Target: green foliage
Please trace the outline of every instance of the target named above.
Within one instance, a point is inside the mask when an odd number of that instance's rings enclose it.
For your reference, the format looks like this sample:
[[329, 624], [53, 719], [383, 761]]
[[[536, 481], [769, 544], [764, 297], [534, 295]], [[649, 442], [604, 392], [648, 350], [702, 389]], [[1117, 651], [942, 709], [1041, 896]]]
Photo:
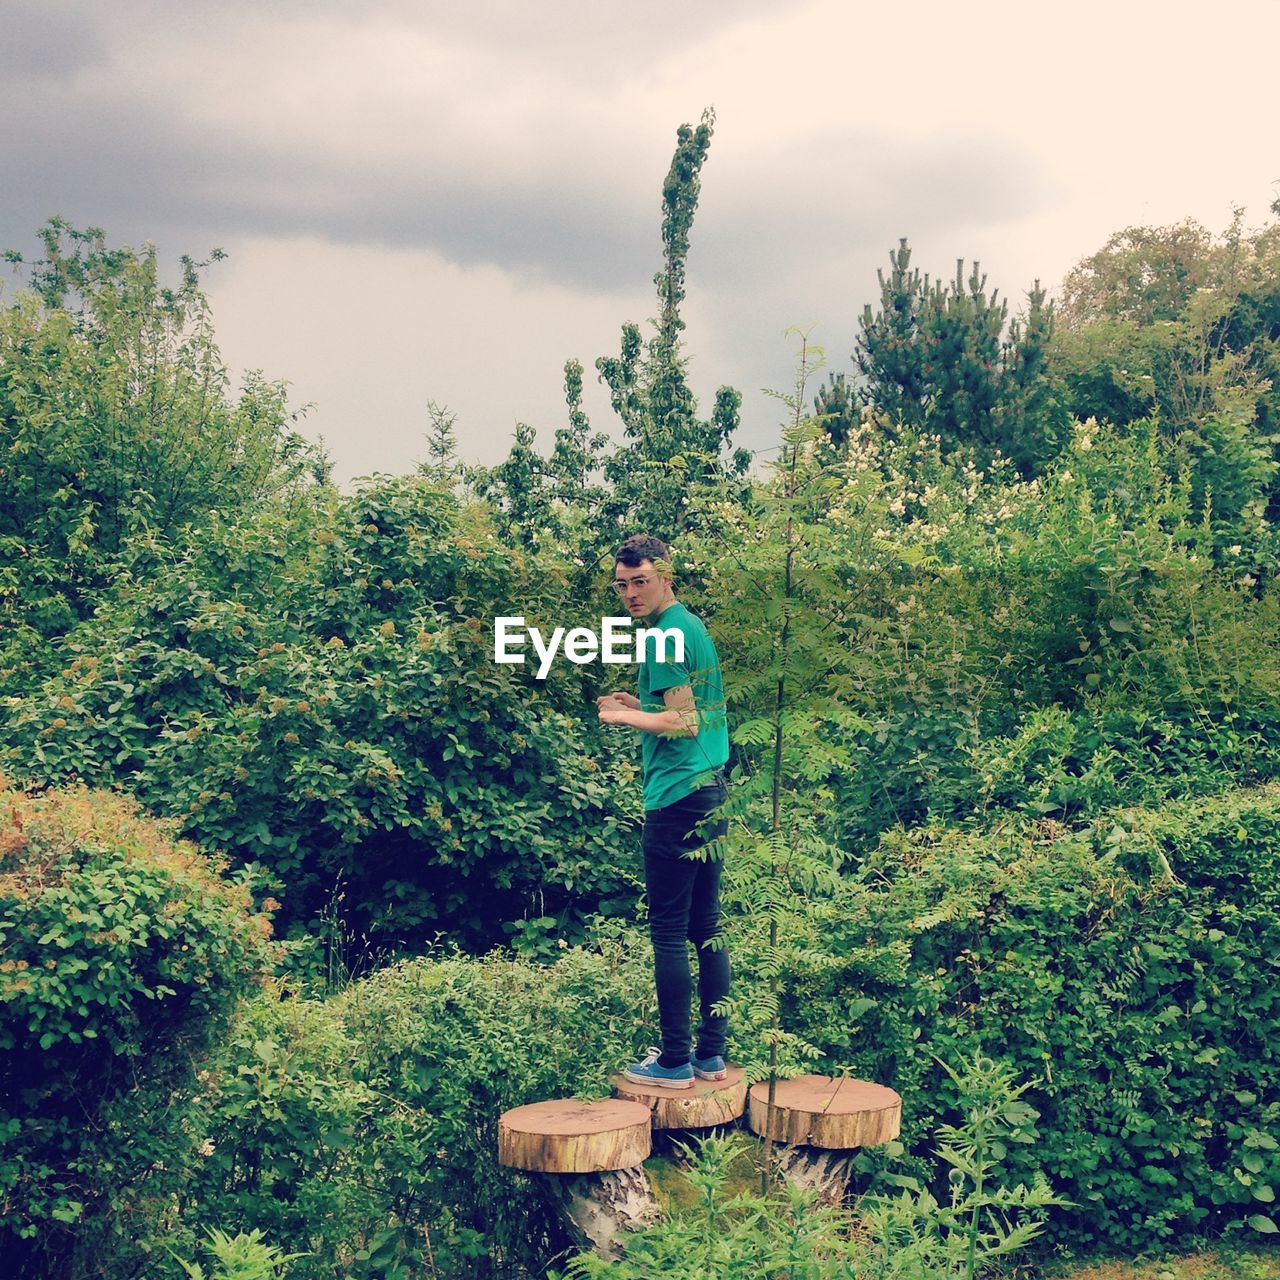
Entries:
[[226, 522], [214, 516], [199, 535], [177, 545], [141, 542], [100, 611], [60, 646], [64, 665], [33, 698], [11, 700], [5, 762], [19, 776], [45, 781], [73, 774], [101, 783], [122, 782], [151, 807], [181, 819], [185, 834], [271, 873], [289, 924], [301, 927], [341, 894], [351, 932], [383, 947], [420, 945], [440, 929], [480, 948], [500, 939], [503, 922], [563, 913], [566, 925], [612, 900], [635, 901], [630, 879], [619, 873], [614, 850], [634, 822], [635, 795], [619, 806], [615, 792], [636, 774], [586, 718], [592, 675], [572, 671], [539, 683], [529, 667], [493, 663], [493, 618], [525, 613], [532, 623], [590, 621], [589, 601], [563, 602], [571, 573], [550, 557], [534, 562], [503, 547], [483, 520], [426, 477], [371, 480], [349, 499], [319, 489], [307, 501]]
[[251, 917], [248, 890], [219, 878], [220, 865], [145, 818], [124, 798], [75, 789], [32, 796], [6, 788], [0, 792], [0, 953], [0, 1069], [5, 1085], [0, 1113], [0, 1187], [4, 1196], [3, 1250], [25, 1276], [79, 1276], [96, 1252], [129, 1233], [128, 1218], [170, 1185], [166, 1169], [186, 1146], [171, 1101], [230, 1014], [234, 1001], [264, 964], [266, 919]]
[[428, 477], [450, 492], [454, 492], [464, 477], [466, 468], [459, 462], [457, 454], [456, 426], [457, 415], [443, 405], [431, 400], [428, 404], [429, 427], [427, 434], [427, 457], [418, 465], [417, 474]]
[[[615, 453], [584, 413], [581, 365], [565, 365], [567, 420], [545, 460], [523, 424], [506, 464], [468, 473], [488, 509], [461, 496], [452, 414], [432, 403], [428, 457], [413, 478], [374, 478], [342, 498], [289, 427], [283, 389], [255, 377], [231, 397], [193, 262], [175, 290], [161, 286], [154, 251], [109, 250], [100, 233], [51, 222], [27, 292], [0, 317], [1, 766], [37, 784], [77, 778], [126, 787], [284, 898], [283, 979], [243, 1010], [214, 1061], [197, 1059], [260, 957], [246, 899], [197, 859], [151, 836], [54, 839], [25, 816], [46, 805], [111, 814], [115, 802], [14, 798], [15, 827], [0, 838], [1, 1058], [21, 1106], [0, 1118], [0, 1191], [22, 1267], [53, 1277], [111, 1276], [208, 1247], [222, 1271], [314, 1277], [519, 1276], [545, 1264], [562, 1242], [527, 1179], [493, 1164], [495, 1117], [520, 1101], [601, 1087], [653, 1013], [650, 960], [635, 930], [591, 914], [633, 911], [638, 890], [636, 766], [589, 714], [599, 676], [574, 668], [543, 684], [490, 657], [494, 616], [584, 625], [610, 609], [598, 563], [637, 523], [674, 540], [681, 594], [712, 623], [726, 670], [735, 757], [725, 884], [735, 970], [731, 1050], [755, 1078], [813, 1068], [883, 1079], [904, 1093], [904, 1146], [861, 1153], [870, 1191], [856, 1221], [783, 1196], [721, 1203], [729, 1148], [704, 1148], [700, 1207], [638, 1238], [628, 1264], [811, 1275], [963, 1276], [1024, 1241], [1040, 1207], [1054, 1243], [1137, 1251], [1223, 1228], [1272, 1235], [1280, 1161], [1277, 863], [1280, 771], [1275, 419], [1277, 232], [1129, 229], [1070, 277], [1064, 328], [1038, 288], [1013, 324], [977, 269], [945, 286], [921, 279], [903, 242], [859, 337], [860, 388], [836, 377], [806, 413], [818, 352], [803, 350], [779, 463], [753, 493], [742, 450], [726, 460], [739, 404], [725, 388], [705, 421], [692, 401], [681, 346], [687, 251], [714, 120], [682, 127], [663, 193], [663, 266], [653, 335], [626, 325], [618, 357], [596, 363], [627, 438]], [[439, 934], [477, 950], [503, 939], [523, 960], [431, 956], [357, 980], [372, 955], [426, 948]], [[995, 1161], [1025, 1190], [991, 1190]]]
[[[1169, 812], [1128, 809], [1075, 833], [1049, 820], [1007, 819], [983, 833], [933, 828], [890, 834], [858, 870], [802, 894], [780, 895], [775, 940], [766, 915], [740, 911], [734, 883], [753, 879], [743, 861], [727, 867], [726, 898], [738, 993], [749, 1007], [779, 974], [780, 1024], [821, 1054], [811, 1067], [889, 1082], [904, 1095], [903, 1145], [859, 1156], [866, 1187], [858, 1257], [929, 1258], [904, 1276], [965, 1275], [976, 1206], [980, 1208], [975, 1254], [1022, 1245], [1027, 1219], [1002, 1215], [1048, 1208], [1047, 1239], [1074, 1247], [1137, 1251], [1222, 1229], [1265, 1230], [1280, 1169], [1276, 1148], [1280, 1079], [1266, 1047], [1280, 1036], [1276, 849], [1280, 847], [1280, 789], [1270, 787]], [[203, 1119], [191, 1132], [196, 1158], [169, 1234], [186, 1223], [251, 1221], [284, 1248], [313, 1252], [297, 1264], [304, 1276], [390, 1275], [399, 1267], [466, 1276], [510, 1275], [551, 1256], [561, 1242], [530, 1181], [493, 1165], [496, 1118], [505, 1108], [574, 1088], [598, 1093], [653, 1013], [650, 958], [640, 931], [627, 928], [595, 952], [569, 947], [550, 968], [499, 959], [430, 958], [395, 965], [319, 1003], [273, 989], [247, 1009], [222, 1062], [201, 1081]], [[834, 1250], [835, 1223], [777, 1199], [747, 1226], [721, 1216], [716, 1237], [748, 1252], [767, 1236], [770, 1249]], [[745, 1015], [731, 1022], [731, 1056], [762, 1065], [758, 1024]], [[677, 1248], [706, 1229], [698, 1214], [679, 1218], [644, 1248]], [[868, 1236], [886, 1242], [881, 1255], [866, 1254]], [[1046, 1197], [1044, 1179], [1074, 1205]]]
[[879, 273], [881, 296], [878, 309], [864, 308], [855, 356], [865, 396], [897, 434], [907, 430], [936, 434], [947, 452], [962, 450], [984, 468], [1001, 456], [1011, 460], [1025, 477], [1042, 471], [1066, 443], [1068, 428], [1065, 395], [1049, 360], [1054, 311], [1038, 281], [1029, 294], [1027, 314], [1007, 327], [1008, 307], [994, 291], [989, 297], [977, 263], [966, 282], [961, 259], [954, 280], [945, 286], [910, 268], [911, 252], [905, 239], [891, 256], [890, 274]]
[[685, 297], [685, 267], [700, 185], [700, 173], [708, 153], [714, 128], [714, 111], [707, 110], [697, 128], [683, 124], [677, 132], [677, 147], [663, 186], [663, 270], [655, 275], [660, 311], [653, 337], [644, 345], [636, 325], [624, 325], [619, 357], [598, 359], [597, 367], [630, 444], [608, 458], [604, 470], [612, 488], [604, 511], [608, 532], [621, 526], [649, 531], [666, 540], [678, 537], [696, 522], [691, 506], [702, 491], [718, 491], [746, 471], [750, 455], [739, 449], [727, 467], [719, 460], [737, 427], [741, 395], [729, 387], [720, 388], [710, 420], [698, 420], [694, 398], [687, 384], [680, 337], [685, 325], [679, 311]]
[[814, 1205], [814, 1193], [788, 1184], [773, 1195], [725, 1194], [732, 1164], [743, 1159], [747, 1138], [713, 1136], [701, 1141], [688, 1176], [697, 1194], [696, 1202], [627, 1237], [622, 1262], [610, 1264], [590, 1252], [574, 1258], [565, 1274], [551, 1272], [551, 1280], [617, 1275], [623, 1280], [675, 1273], [693, 1280], [718, 1280], [722, 1277], [776, 1280], [968, 1280], [988, 1270], [992, 1259], [1009, 1257], [1037, 1237], [1045, 1211], [1063, 1203], [1040, 1178], [1033, 1185], [1001, 1186], [998, 1173], [1009, 1142], [1035, 1142], [1034, 1112], [1018, 1099], [1027, 1086], [1016, 1086], [1007, 1070], [988, 1060], [978, 1059], [948, 1074], [960, 1092], [963, 1121], [939, 1128], [939, 1157], [952, 1167], [947, 1201], [939, 1203], [928, 1189], [862, 1197], [854, 1211]]
[[[826, 785], [831, 775], [849, 762], [846, 751], [832, 741], [835, 730], [870, 726], [846, 714], [840, 698], [855, 667], [832, 627], [843, 615], [828, 530], [822, 517], [833, 487], [814, 447], [820, 424], [805, 413], [809, 380], [821, 363], [821, 352], [803, 343], [793, 393], [780, 397], [790, 414], [782, 454], [746, 511], [724, 507], [725, 538], [735, 549], [726, 556], [719, 540], [690, 540], [685, 556], [715, 583], [732, 582], [737, 589], [716, 592], [719, 606], [714, 617], [718, 645], [737, 674], [730, 700], [731, 741], [740, 748], [737, 784], [717, 816], [730, 820], [729, 836], [704, 845], [703, 856], [723, 857], [732, 868], [732, 890], [740, 909], [769, 929], [769, 955], [761, 984], [725, 1002], [727, 1011], [741, 1029], [760, 1033], [759, 1046], [740, 1034], [750, 1079], [797, 1074], [818, 1051], [792, 1032], [781, 1017], [782, 1001], [799, 958], [779, 929], [780, 918], [799, 901], [829, 895], [840, 861], [824, 830], [832, 794]], [[767, 1190], [770, 1163], [767, 1157], [762, 1189]]]
[[[1010, 1069], [992, 1059], [976, 1057], [959, 1071], [941, 1064], [958, 1091], [964, 1119], [960, 1125], [940, 1125], [938, 1157], [952, 1168], [948, 1178], [950, 1197], [945, 1207], [936, 1203], [928, 1191], [922, 1192], [914, 1206], [918, 1225], [897, 1239], [883, 1227], [879, 1233], [896, 1260], [920, 1252], [922, 1275], [970, 1280], [992, 1257], [1004, 1257], [1026, 1247], [1041, 1231], [1040, 1211], [1068, 1203], [1052, 1194], [1042, 1174], [1030, 1186], [1000, 1187], [991, 1185], [1011, 1143], [1033, 1146], [1039, 1137], [1034, 1122], [1038, 1113], [1020, 1099], [1030, 1084], [1018, 1084]], [[892, 1221], [906, 1216], [893, 1211], [913, 1207], [906, 1192], [893, 1203], [878, 1206]], [[1015, 1223], [1010, 1220], [1030, 1210], [1034, 1212]]]
[[297, 1277], [384, 1278], [400, 1276], [507, 1277], [539, 1270], [564, 1243], [529, 1177], [495, 1164], [498, 1115], [510, 1107], [576, 1090], [584, 1096], [604, 1096], [607, 1074], [640, 1046], [637, 1029], [652, 1011], [651, 958], [629, 946], [605, 943], [593, 951], [566, 948], [549, 968], [494, 956], [481, 961], [437, 955], [389, 966], [322, 1002], [304, 999], [288, 987], [277, 987], [246, 1007], [220, 1062], [201, 1082], [202, 1119], [181, 1205], [165, 1228], [168, 1234], [198, 1222], [253, 1222], [285, 1248], [310, 1252], [290, 1273]]
[[498, 532], [509, 545], [526, 548], [535, 553], [555, 544], [556, 537], [560, 532], [558, 509], [552, 497], [543, 459], [535, 447], [536, 430], [526, 423], [519, 423], [515, 433], [515, 442], [506, 460], [492, 469], [474, 467], [468, 473], [469, 482], [476, 494], [494, 508]]
[[1123, 426], [1156, 415], [1169, 449], [1170, 475], [1185, 465], [1194, 477], [1196, 505], [1220, 532], [1219, 545], [1245, 540], [1265, 512], [1273, 520], [1280, 509], [1277, 438], [1280, 427], [1280, 223], [1246, 234], [1239, 209], [1229, 229], [1218, 238], [1191, 220], [1164, 228], [1130, 227], [1113, 235], [1099, 251], [1080, 262], [1064, 281], [1063, 322], [1052, 343], [1076, 413]]
[[[1280, 1075], [1268, 1046], [1280, 1037], [1276, 839], [1280, 792], [1274, 784], [1164, 810], [1125, 809], [1074, 832], [1051, 820], [1005, 819], [978, 833], [931, 826], [889, 835], [820, 911], [800, 906], [782, 925], [809, 962], [791, 986], [783, 1014], [788, 1026], [822, 1051], [821, 1066], [891, 1083], [904, 1097], [903, 1139], [912, 1158], [925, 1161], [925, 1136], [954, 1113], [956, 1088], [936, 1063], [988, 1056], [1032, 1084], [1025, 1098], [1039, 1113], [1037, 1143], [1010, 1147], [1004, 1158], [1013, 1177], [1029, 1182], [1042, 1173], [1078, 1207], [1054, 1212], [1049, 1237], [1073, 1247], [1136, 1251], [1236, 1226], [1264, 1230], [1280, 1169], [1276, 1148]], [[763, 924], [744, 918], [729, 938], [740, 983], [766, 981], [772, 954]], [[868, 1159], [866, 1172], [881, 1179], [886, 1168]]]
[[844, 443], [860, 420], [863, 402], [856, 385], [848, 381], [845, 372], [829, 375], [828, 381], [815, 395], [813, 403], [814, 415], [820, 422], [823, 429], [837, 446]]
[[192, 1102], [190, 1159], [183, 1195], [156, 1226], [156, 1237], [165, 1243], [202, 1222], [257, 1223], [273, 1238], [283, 1237], [299, 1248], [331, 1250], [354, 1218], [360, 1222], [364, 1206], [341, 1173], [358, 1136], [366, 1138], [369, 1117], [378, 1113], [380, 1101], [352, 1077], [350, 1033], [335, 1009], [318, 1002], [295, 999], [287, 984], [277, 980], [255, 1001], [243, 1008], [227, 1036], [221, 1055], [202, 1072]]
[[738, 1134], [701, 1140], [687, 1177], [697, 1196], [692, 1206], [678, 1208], [655, 1225], [636, 1230], [626, 1236], [624, 1257], [609, 1262], [590, 1252], [577, 1255], [565, 1271], [549, 1271], [549, 1280], [587, 1280], [615, 1275], [621, 1280], [633, 1280], [662, 1275], [678, 1275], [688, 1280], [840, 1280], [871, 1274], [852, 1269], [859, 1252], [850, 1215], [813, 1203], [813, 1193], [787, 1185], [768, 1197], [743, 1191], [730, 1195], [726, 1190], [733, 1164], [744, 1160], [744, 1145], [755, 1140]]
[[698, 126], [682, 125], [677, 132], [677, 146], [663, 186], [663, 269], [655, 275], [660, 313], [647, 342], [636, 324], [623, 325], [618, 357], [600, 357], [595, 364], [625, 433], [622, 445], [607, 453], [608, 435], [593, 432], [582, 406], [582, 367], [576, 360], [565, 364], [565, 385], [570, 424], [556, 432], [555, 452], [546, 461], [536, 452], [534, 428], [521, 423], [509, 458], [494, 469], [474, 468], [469, 475], [475, 492], [498, 508], [500, 534], [510, 545], [545, 551], [571, 534], [590, 573], [629, 532], [643, 529], [667, 541], [708, 522], [711, 497], [746, 498], [750, 453], [742, 448], [725, 457], [738, 423], [741, 395], [730, 387], [720, 387], [709, 419], [701, 419], [687, 379], [682, 340], [687, 258], [704, 165], [714, 129], [714, 112], [707, 110]]
[[284, 1255], [279, 1249], [264, 1242], [258, 1229], [232, 1237], [215, 1228], [209, 1230], [206, 1248], [214, 1257], [218, 1269], [207, 1274], [200, 1264], [178, 1259], [190, 1280], [277, 1280], [288, 1273], [288, 1264], [303, 1255], [299, 1254]]
[[1244, 1246], [1234, 1241], [1189, 1253], [1182, 1250], [1153, 1257], [1146, 1256], [1132, 1259], [1106, 1258], [1064, 1258], [1038, 1272], [1047, 1280], [1180, 1280], [1193, 1276], [1198, 1280], [1276, 1280], [1280, 1275], [1280, 1252], [1261, 1246]]
[[934, 818], [983, 823], [1010, 807], [1074, 820], [1116, 806], [1243, 785], [1278, 773], [1273, 727], [1280, 712], [1274, 590], [1254, 566], [1274, 562], [1274, 535], [1231, 549], [1228, 565], [1214, 566], [1212, 532], [1193, 520], [1190, 483], [1169, 481], [1154, 432], [1126, 434], [1084, 423], [1054, 471], [1030, 481], [982, 479], [975, 469], [944, 460], [936, 443], [884, 444], [874, 419], [860, 424], [830, 469], [833, 489], [824, 513], [839, 578], [832, 590], [845, 615], [836, 632], [858, 670], [841, 703], [872, 726], [842, 735], [853, 762], [833, 780], [840, 845], [851, 854], [872, 846], [881, 830]]
[[30, 265], [30, 287], [0, 313], [0, 595], [13, 634], [0, 656], [0, 676], [24, 683], [30, 653], [41, 657], [40, 641], [63, 632], [90, 609], [93, 592], [104, 583], [127, 538], [145, 529], [171, 535], [187, 524], [202, 524], [212, 512], [248, 511], [271, 495], [292, 491], [325, 473], [323, 458], [293, 430], [283, 385], [251, 372], [233, 397], [198, 276], [205, 264], [183, 257], [178, 287], [162, 285], [155, 249], [109, 248], [99, 229], [79, 230], [55, 218], [41, 232], [45, 257]]

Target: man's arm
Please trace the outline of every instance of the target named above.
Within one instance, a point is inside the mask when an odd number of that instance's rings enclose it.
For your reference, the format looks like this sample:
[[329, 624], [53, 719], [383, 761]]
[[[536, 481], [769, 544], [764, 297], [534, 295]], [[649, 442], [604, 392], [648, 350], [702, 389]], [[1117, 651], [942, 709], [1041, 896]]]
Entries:
[[658, 712], [648, 712], [627, 705], [610, 694], [598, 699], [599, 715], [602, 722], [626, 725], [651, 734], [676, 737], [696, 737], [698, 730], [697, 709], [692, 689], [688, 684], [663, 691], [665, 710]]

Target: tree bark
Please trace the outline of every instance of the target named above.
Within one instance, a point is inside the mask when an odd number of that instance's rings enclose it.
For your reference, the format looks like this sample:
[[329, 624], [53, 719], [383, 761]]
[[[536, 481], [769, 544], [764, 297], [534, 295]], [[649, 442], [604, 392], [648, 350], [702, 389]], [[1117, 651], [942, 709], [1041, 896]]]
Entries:
[[633, 1167], [587, 1174], [545, 1174], [539, 1177], [570, 1235], [581, 1248], [590, 1248], [606, 1260], [617, 1261], [622, 1255], [626, 1233], [655, 1222], [659, 1215], [659, 1206], [643, 1167]]
[[636, 1084], [628, 1080], [620, 1073], [613, 1075], [609, 1080], [616, 1096], [640, 1103], [651, 1109], [653, 1129], [658, 1130], [700, 1129], [733, 1123], [743, 1114], [746, 1100], [745, 1072], [741, 1067], [729, 1066], [724, 1081], [697, 1081], [692, 1088], [675, 1090]]

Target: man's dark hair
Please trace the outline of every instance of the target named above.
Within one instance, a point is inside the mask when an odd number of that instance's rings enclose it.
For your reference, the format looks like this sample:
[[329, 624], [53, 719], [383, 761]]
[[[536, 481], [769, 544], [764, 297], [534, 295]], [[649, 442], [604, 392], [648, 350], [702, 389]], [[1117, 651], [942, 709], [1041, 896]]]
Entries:
[[637, 567], [645, 560], [652, 561], [656, 567], [661, 561], [669, 561], [670, 553], [666, 544], [658, 538], [644, 534], [637, 534], [629, 537], [619, 546], [615, 554], [615, 561], [631, 568]]

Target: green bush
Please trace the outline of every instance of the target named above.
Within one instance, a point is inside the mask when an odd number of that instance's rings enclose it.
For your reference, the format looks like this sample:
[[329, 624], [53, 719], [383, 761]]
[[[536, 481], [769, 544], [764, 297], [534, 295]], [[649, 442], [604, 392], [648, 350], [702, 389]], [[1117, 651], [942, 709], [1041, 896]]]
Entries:
[[[843, 619], [838, 631], [856, 669], [839, 693], [844, 706], [871, 726], [839, 735], [853, 762], [831, 778], [839, 802], [834, 820], [838, 842], [852, 855], [873, 848], [882, 830], [936, 820], [983, 825], [1009, 810], [1078, 822], [1115, 807], [1218, 792], [1280, 775], [1280, 655], [1275, 532], [1262, 527], [1251, 541], [1218, 550], [1210, 529], [1196, 522], [1188, 480], [1165, 476], [1155, 432], [1125, 436], [1088, 422], [1050, 473], [1030, 482], [988, 477], [940, 461], [935, 442], [911, 442], [890, 450], [867, 425], [853, 435], [845, 459], [832, 468], [833, 498], [811, 515], [823, 537], [834, 536]], [[754, 567], [750, 550], [732, 553], [731, 568], [749, 574]], [[731, 673], [733, 653], [721, 655]]]
[[23, 1274], [55, 1277], [84, 1275], [88, 1260], [128, 1243], [131, 1215], [172, 1189], [169, 1173], [185, 1146], [176, 1099], [197, 1062], [265, 960], [266, 917], [251, 915], [248, 890], [220, 878], [221, 865], [146, 817], [126, 798], [77, 788], [31, 796], [5, 785], [0, 790], [0, 1069], [4, 1084], [0, 1114], [0, 1191], [3, 1195], [3, 1250]]
[[61, 643], [62, 669], [36, 695], [12, 699], [1, 764], [23, 779], [54, 781], [70, 776], [125, 786], [155, 811], [181, 819], [184, 835], [268, 871], [283, 905], [282, 927], [305, 927], [341, 896], [347, 932], [378, 948], [420, 948], [442, 931], [478, 951], [504, 939], [502, 924], [557, 915], [572, 921], [614, 899], [635, 900], [613, 854], [639, 816], [639, 788], [628, 744], [604, 737], [595, 722], [590, 669], [564, 668], [542, 683], [528, 667], [493, 663], [493, 618], [521, 612], [539, 626], [587, 618], [589, 603], [560, 607], [569, 570], [545, 558], [536, 565], [499, 544], [484, 520], [426, 478], [380, 478], [347, 499], [322, 489], [291, 507], [211, 526], [185, 545], [134, 543], [130, 573], [87, 623]]
[[529, 1177], [496, 1164], [497, 1118], [508, 1108], [550, 1097], [607, 1095], [607, 1077], [641, 1046], [645, 1019], [654, 1017], [649, 956], [606, 942], [597, 950], [567, 949], [548, 967], [502, 958], [428, 957], [392, 965], [321, 1001], [301, 998], [284, 985], [246, 1006], [220, 1063], [201, 1081], [201, 1119], [180, 1207], [165, 1233], [188, 1233], [201, 1223], [228, 1230], [254, 1228], [285, 1250], [308, 1252], [289, 1273], [310, 1280], [428, 1274], [478, 1278], [534, 1274], [565, 1242]]
[[[768, 1054], [759, 1033], [762, 975], [779, 962], [784, 970], [783, 1025], [823, 1051], [809, 1070], [842, 1069], [892, 1085], [904, 1096], [903, 1145], [866, 1151], [858, 1159], [861, 1189], [886, 1198], [885, 1231], [910, 1231], [953, 1197], [932, 1138], [966, 1119], [966, 1092], [939, 1064], [989, 1056], [1004, 1074], [1024, 1078], [1035, 1128], [991, 1145], [1012, 1183], [1048, 1184], [1068, 1202], [1049, 1212], [1044, 1238], [1055, 1245], [1134, 1252], [1229, 1229], [1265, 1230], [1279, 1173], [1280, 1072], [1269, 1046], [1280, 1040], [1279, 927], [1275, 907], [1280, 788], [1268, 787], [1199, 802], [1174, 814], [1130, 808], [1075, 832], [1049, 819], [1006, 818], [985, 834], [935, 826], [888, 834], [877, 852], [826, 896], [808, 887], [805, 910], [782, 918], [779, 950], [770, 951], [760, 923], [737, 915], [733, 860], [726, 877], [735, 983], [731, 1057], [760, 1071]], [[438, 955], [395, 964], [322, 1000], [306, 998], [280, 979], [244, 1008], [218, 1061], [207, 1066], [191, 1115], [183, 1190], [153, 1222], [152, 1238], [193, 1255], [197, 1229], [258, 1230], [287, 1252], [304, 1252], [293, 1273], [314, 1280], [427, 1272], [481, 1278], [536, 1272], [564, 1243], [533, 1182], [495, 1164], [496, 1121], [504, 1109], [540, 1098], [604, 1093], [608, 1074], [641, 1044], [654, 1017], [650, 954], [637, 929], [613, 927], [595, 949], [563, 948], [555, 965]]]
[[251, 511], [269, 497], [309, 486], [327, 469], [321, 453], [290, 428], [298, 415], [289, 410], [284, 386], [250, 372], [236, 393], [216, 345], [208, 303], [200, 287], [201, 265], [184, 255], [174, 287], [162, 283], [156, 248], [108, 247], [102, 230], [76, 228], [55, 217], [39, 232], [45, 256], [30, 264], [29, 286], [0, 308], [0, 550], [0, 599], [12, 630], [0, 631], [0, 688], [29, 690], [47, 670], [45, 642], [89, 615], [97, 593], [112, 577], [127, 539], [145, 530], [163, 536], [204, 524], [212, 512]]
[[[874, 1194], [949, 1204], [950, 1191], [931, 1136], [965, 1118], [964, 1092], [939, 1064], [986, 1056], [1031, 1085], [1024, 1098], [1038, 1116], [1034, 1138], [997, 1144], [1009, 1179], [1030, 1186], [1044, 1178], [1068, 1202], [1050, 1211], [1045, 1240], [1080, 1250], [1138, 1251], [1229, 1229], [1265, 1230], [1280, 1172], [1280, 1069], [1269, 1047], [1280, 1040], [1280, 925], [1275, 908], [1280, 787], [1269, 786], [1166, 811], [1124, 809], [1075, 832], [1049, 819], [1006, 818], [985, 834], [935, 826], [887, 834], [878, 852], [825, 897], [808, 886], [804, 912], [783, 916], [779, 949], [771, 950], [760, 922], [737, 915], [733, 855], [725, 875], [735, 979], [730, 1055], [758, 1072], [766, 1062], [758, 997], [771, 964], [792, 975], [783, 991], [783, 1025], [823, 1051], [808, 1070], [841, 1070], [889, 1084], [904, 1096], [903, 1151], [872, 1149], [858, 1157], [860, 1186]], [[571, 947], [549, 968], [507, 959], [428, 958], [396, 965], [321, 1002], [271, 993], [251, 1005], [203, 1087], [201, 1141], [178, 1220], [233, 1229], [260, 1228], [284, 1249], [311, 1252], [294, 1266], [306, 1277], [381, 1276], [434, 1261], [444, 1275], [506, 1276], [543, 1263], [561, 1241], [532, 1183], [494, 1163], [497, 1117], [511, 1105], [572, 1092], [597, 1093], [654, 1017], [649, 953], [637, 930], [617, 929], [595, 952]]]
[[[1040, 1172], [1077, 1207], [1053, 1214], [1048, 1237], [1081, 1249], [1101, 1247], [1130, 1252], [1236, 1226], [1267, 1232], [1280, 1169], [1280, 943], [1278, 835], [1280, 788], [1272, 784], [1162, 810], [1122, 809], [1076, 832], [1052, 820], [1007, 817], [983, 833], [933, 826], [890, 834], [836, 894], [780, 925], [793, 978], [785, 997], [783, 1025], [823, 1050], [825, 1068], [844, 1067], [897, 1088], [904, 1097], [905, 1172], [930, 1177], [926, 1135], [955, 1112], [956, 1092], [936, 1063], [984, 1053], [1036, 1084], [1026, 1098], [1040, 1114], [1038, 1142], [1009, 1153], [1010, 1175], [1025, 1181]], [[742, 921], [731, 943], [743, 1007], [732, 1022], [737, 1034], [750, 1033], [752, 976], [772, 963], [762, 928]], [[747, 1039], [732, 1047], [739, 1058], [760, 1058], [761, 1050]], [[863, 1171], [879, 1178], [885, 1162], [868, 1152]]]

